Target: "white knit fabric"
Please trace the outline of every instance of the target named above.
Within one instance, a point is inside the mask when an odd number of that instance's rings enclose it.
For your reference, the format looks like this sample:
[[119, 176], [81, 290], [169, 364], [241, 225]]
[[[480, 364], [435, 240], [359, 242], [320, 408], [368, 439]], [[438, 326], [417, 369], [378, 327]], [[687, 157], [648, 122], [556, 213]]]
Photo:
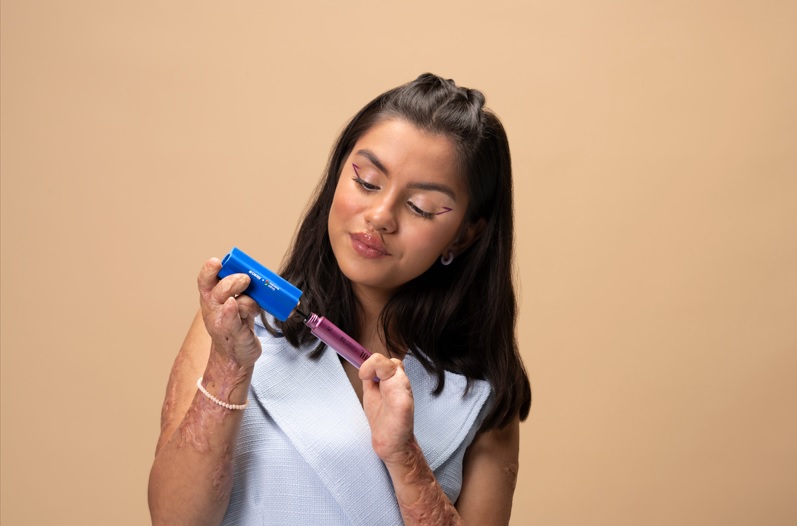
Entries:
[[[223, 525], [402, 525], [391, 481], [386, 469], [371, 447], [370, 429], [362, 408], [336, 354], [329, 349], [316, 361], [308, 359], [309, 348], [295, 349], [282, 339], [269, 335], [258, 321], [256, 332], [263, 345], [263, 354], [256, 364], [250, 392], [250, 407], [246, 409], [236, 449], [234, 487]], [[415, 398], [415, 435], [429, 464], [450, 500], [455, 503], [461, 489], [463, 455], [479, 427], [486, 411], [490, 390], [486, 381], [475, 381], [467, 395], [463, 396], [466, 378], [447, 372], [444, 392], [435, 398], [431, 393], [436, 382], [410, 354], [403, 361]]]

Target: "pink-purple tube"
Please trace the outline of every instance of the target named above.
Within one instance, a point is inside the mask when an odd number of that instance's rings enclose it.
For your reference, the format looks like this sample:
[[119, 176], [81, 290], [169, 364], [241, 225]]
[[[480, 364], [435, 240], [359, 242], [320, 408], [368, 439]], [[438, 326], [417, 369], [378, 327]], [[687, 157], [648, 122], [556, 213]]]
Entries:
[[361, 345], [324, 317], [312, 312], [305, 321], [305, 325], [311, 329], [311, 333], [326, 344], [354, 366], [359, 369], [364, 361], [372, 355]]

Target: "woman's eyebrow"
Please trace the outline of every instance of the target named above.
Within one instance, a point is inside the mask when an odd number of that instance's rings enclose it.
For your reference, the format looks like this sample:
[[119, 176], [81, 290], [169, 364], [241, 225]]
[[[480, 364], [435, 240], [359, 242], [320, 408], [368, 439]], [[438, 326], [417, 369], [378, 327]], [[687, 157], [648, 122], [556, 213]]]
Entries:
[[354, 153], [361, 155], [365, 157], [380, 171], [387, 177], [390, 175], [388, 170], [376, 156], [373, 152], [367, 149], [361, 149]]
[[445, 185], [434, 183], [420, 182], [408, 184], [410, 188], [440, 192], [450, 197], [454, 201], [456, 202], [456, 197], [454, 191], [449, 187]]
[[[418, 182], [409, 184], [410, 188], [440, 192], [448, 196], [456, 202], [455, 192], [448, 186], [436, 183]], [[363, 156], [381, 172], [388, 178], [390, 175], [388, 170], [384, 165], [372, 151], [367, 149], [359, 149], [354, 154]]]

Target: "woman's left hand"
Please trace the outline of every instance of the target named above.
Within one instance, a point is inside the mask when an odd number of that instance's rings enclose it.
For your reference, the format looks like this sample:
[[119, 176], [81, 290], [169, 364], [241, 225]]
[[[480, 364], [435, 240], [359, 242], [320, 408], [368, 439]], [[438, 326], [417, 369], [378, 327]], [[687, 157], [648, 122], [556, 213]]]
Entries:
[[[405, 373], [403, 361], [375, 353], [363, 363], [359, 371], [359, 377], [363, 382], [363, 407], [372, 432], [372, 446], [377, 455], [386, 463], [399, 460], [403, 457], [414, 440], [414, 400], [409, 380]], [[378, 383], [374, 378], [380, 378]]]

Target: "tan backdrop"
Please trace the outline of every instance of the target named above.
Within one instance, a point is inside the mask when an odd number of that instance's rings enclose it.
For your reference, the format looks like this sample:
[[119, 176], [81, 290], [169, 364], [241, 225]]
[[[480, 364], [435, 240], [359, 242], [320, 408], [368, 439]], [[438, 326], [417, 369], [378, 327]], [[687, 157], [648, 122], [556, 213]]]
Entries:
[[522, 291], [519, 338], [536, 395], [531, 417], [522, 428], [522, 462], [512, 525], [789, 525], [797, 523], [797, 329], [797, 60], [796, 3], [783, 1], [435, 1], [298, 3], [258, 1], [2, 1], [2, 17], [2, 516], [2, 525], [85, 524], [147, 524], [146, 486], [169, 367], [196, 307], [195, 274], [204, 260], [237, 245], [277, 267], [344, 120], [374, 95], [429, 70], [483, 90], [509, 131], [516, 177], [519, 275]]

